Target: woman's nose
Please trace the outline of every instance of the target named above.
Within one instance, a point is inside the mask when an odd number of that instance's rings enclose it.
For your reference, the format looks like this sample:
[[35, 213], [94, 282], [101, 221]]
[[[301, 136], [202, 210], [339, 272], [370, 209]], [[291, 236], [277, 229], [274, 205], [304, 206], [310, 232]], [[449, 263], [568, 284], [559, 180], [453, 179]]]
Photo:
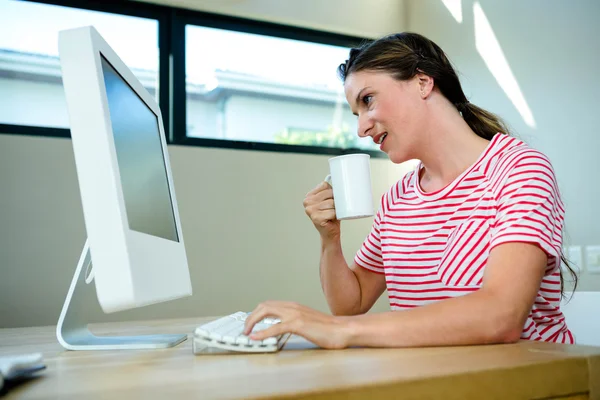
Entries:
[[369, 119], [367, 115], [363, 114], [364, 115], [359, 115], [358, 122], [358, 136], [361, 137], [365, 137], [369, 136], [371, 128], [372, 128], [373, 124], [371, 120]]

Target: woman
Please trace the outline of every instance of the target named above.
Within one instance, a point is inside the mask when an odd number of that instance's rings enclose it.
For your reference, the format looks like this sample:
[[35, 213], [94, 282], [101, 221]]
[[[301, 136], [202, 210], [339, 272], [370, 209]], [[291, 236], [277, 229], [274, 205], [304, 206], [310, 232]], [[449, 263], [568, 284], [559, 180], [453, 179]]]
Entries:
[[[522, 339], [575, 343], [559, 307], [563, 286], [563, 277], [560, 269], [564, 210], [552, 166], [546, 156], [509, 135], [505, 126], [496, 116], [472, 104], [466, 99], [456, 73], [440, 47], [419, 34], [403, 33], [385, 37], [350, 52], [349, 59], [339, 67], [348, 103], [358, 119], [358, 135], [376, 142], [395, 164], [417, 158], [420, 165], [384, 194], [372, 229], [350, 267], [344, 260], [340, 242], [340, 223], [336, 220], [332, 190], [325, 182], [307, 194], [303, 206], [321, 236], [321, 283], [333, 316], [294, 303], [273, 301], [260, 304], [247, 319], [246, 333], [250, 332], [256, 322], [267, 316], [280, 317], [281, 323], [252, 336], [257, 340], [287, 332], [298, 334], [324, 348], [342, 348], [350, 346], [390, 347], [508, 343]], [[365, 315], [387, 288], [392, 312]]]

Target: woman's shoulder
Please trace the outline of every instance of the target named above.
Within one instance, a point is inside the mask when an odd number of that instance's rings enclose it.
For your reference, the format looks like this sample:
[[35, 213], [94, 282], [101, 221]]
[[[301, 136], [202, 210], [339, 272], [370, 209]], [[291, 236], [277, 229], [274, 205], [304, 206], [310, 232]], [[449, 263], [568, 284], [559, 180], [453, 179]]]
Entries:
[[537, 195], [541, 191], [559, 197], [558, 182], [551, 161], [547, 155], [519, 139], [512, 137], [506, 139], [506, 146], [498, 152], [486, 170], [487, 178], [497, 200], [506, 196], [510, 196], [514, 193]]
[[392, 186], [388, 192], [388, 195], [395, 199], [401, 196], [410, 191], [413, 186], [415, 181], [415, 177], [420, 167], [420, 163], [418, 163], [413, 166], [409, 167], [410, 169]]
[[504, 178], [513, 173], [517, 172], [522, 169], [532, 172], [538, 171], [547, 172], [554, 174], [552, 164], [549, 158], [546, 154], [530, 145], [518, 138], [505, 135], [497, 144], [496, 148], [485, 169], [489, 179], [493, 181]]
[[408, 165], [408, 169], [401, 178], [396, 181], [387, 191], [383, 193], [381, 200], [381, 205], [384, 211], [386, 211], [388, 207], [395, 203], [407, 193], [411, 191], [414, 185], [415, 177], [420, 164]]

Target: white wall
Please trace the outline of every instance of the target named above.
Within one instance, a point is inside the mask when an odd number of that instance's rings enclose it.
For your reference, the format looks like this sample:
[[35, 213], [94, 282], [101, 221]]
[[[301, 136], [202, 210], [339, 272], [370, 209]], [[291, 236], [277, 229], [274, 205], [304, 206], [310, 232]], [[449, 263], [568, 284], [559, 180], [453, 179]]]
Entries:
[[376, 37], [405, 29], [406, 24], [405, 13], [405, 0], [378, 0], [374, 1], [354, 0], [254, 0], [134, 0], [173, 6], [246, 18], [314, 29], [362, 37]]
[[567, 294], [567, 298], [563, 302], [562, 308], [566, 318], [567, 325], [574, 335], [577, 344], [600, 346], [600, 317], [598, 309], [600, 305], [600, 292], [595, 291], [593, 292], [577, 291], [571, 299], [571, 294]]
[[[597, 95], [600, 91], [600, 79], [593, 66], [600, 65], [600, 24], [596, 21], [600, 15], [600, 3], [594, 0], [564, 1], [531, 0], [524, 2], [499, 2], [491, 0], [461, 0], [463, 21], [458, 24], [440, 0], [417, 0], [407, 3], [408, 29], [423, 34], [436, 42], [444, 49], [459, 72], [466, 94], [470, 101], [500, 115], [510, 124], [518, 136], [549, 155], [555, 169], [566, 208], [566, 244], [587, 246], [600, 244], [600, 212], [598, 206], [600, 191], [596, 174], [600, 169], [600, 136], [598, 132], [600, 117]], [[535, 127], [528, 126], [476, 49], [473, 5], [479, 3], [491, 26], [503, 53], [530, 109], [535, 121]], [[580, 283], [581, 290], [600, 290], [600, 274], [592, 275], [583, 271]], [[486, 49], [492, 48], [492, 44], [486, 43]], [[492, 66], [498, 67], [501, 63], [495, 62]]]
[[[318, 270], [319, 248], [318, 234], [304, 213], [302, 201], [306, 193], [319, 183], [328, 169], [327, 156], [212, 149], [192, 147], [168, 146], [194, 290], [193, 297], [131, 311], [104, 316], [92, 312], [89, 317], [98, 320], [118, 320], [217, 315], [252, 309], [258, 302], [269, 299], [293, 300], [323, 310], [327, 309], [320, 287]], [[55, 324], [86, 237], [72, 149], [70, 140], [7, 135], [2, 134], [0, 142], [0, 327]], [[343, 244], [349, 261], [370, 229], [371, 219], [343, 222]], [[378, 198], [402, 172], [390, 168], [389, 161], [380, 159], [372, 162], [374, 199]], [[376, 309], [387, 310], [387, 298], [382, 298]]]
[[[600, 64], [600, 26], [598, 22], [600, 3], [594, 0], [560, 1], [537, 0], [502, 2], [491, 0], [462, 0], [462, 23], [458, 23], [440, 0], [413, 0], [407, 3], [408, 30], [420, 33], [435, 41], [446, 51], [458, 70], [466, 93], [470, 101], [502, 116], [520, 137], [547, 154], [554, 165], [566, 208], [566, 245], [600, 245], [600, 189], [597, 174], [600, 169], [600, 136], [598, 132], [600, 117], [597, 95], [600, 91], [600, 80], [595, 67]], [[476, 45], [475, 10], [477, 2], [486, 16], [514, 76], [532, 113], [535, 123], [534, 127], [528, 125], [508, 96], [485, 62]], [[583, 264], [578, 291], [564, 307], [567, 323], [575, 335], [578, 343], [600, 345], [600, 275], [587, 273]], [[493, 69], [501, 65], [498, 61], [491, 64]], [[492, 44], [487, 43], [484, 50], [492, 49]]]

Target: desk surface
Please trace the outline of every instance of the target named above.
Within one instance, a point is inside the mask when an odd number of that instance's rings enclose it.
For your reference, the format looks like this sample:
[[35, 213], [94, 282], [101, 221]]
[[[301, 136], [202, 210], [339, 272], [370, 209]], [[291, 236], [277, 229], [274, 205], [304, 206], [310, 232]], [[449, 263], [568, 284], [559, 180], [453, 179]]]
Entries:
[[[39, 378], [13, 388], [6, 398], [83, 398], [87, 399], [104, 398], [116, 399], [145, 398], [323, 398], [394, 398], [401, 394], [403, 398], [442, 397], [446, 399], [489, 398], [600, 398], [600, 348], [523, 341], [516, 344], [504, 345], [406, 349], [351, 349], [330, 351], [318, 349], [299, 338], [293, 337], [283, 350], [275, 354], [193, 355], [190, 339], [171, 349], [123, 351], [66, 351], [57, 343], [53, 326], [12, 329], [0, 329], [0, 356], [36, 352], [43, 353], [48, 369]], [[125, 334], [190, 333], [206, 318], [91, 325], [91, 330], [98, 334]]]

